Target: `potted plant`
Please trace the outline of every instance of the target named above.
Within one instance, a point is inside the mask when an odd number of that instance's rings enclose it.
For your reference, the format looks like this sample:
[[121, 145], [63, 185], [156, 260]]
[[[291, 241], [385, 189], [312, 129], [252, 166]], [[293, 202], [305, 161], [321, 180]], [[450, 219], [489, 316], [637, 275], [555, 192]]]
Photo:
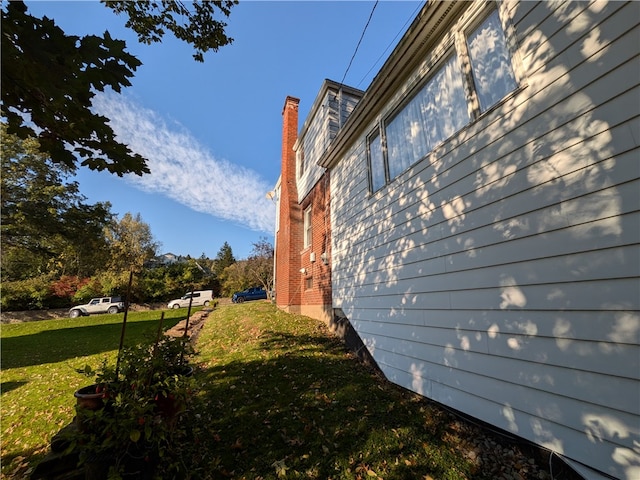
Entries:
[[[166, 336], [154, 343], [122, 348], [117, 365], [110, 365], [105, 360], [97, 371], [87, 366], [83, 373], [96, 376], [94, 386], [79, 390], [75, 395], [78, 399], [76, 407], [78, 428], [69, 450], [76, 449], [87, 472], [95, 468], [96, 473], [87, 473], [91, 478], [107, 478], [107, 471], [109, 478], [146, 478], [165, 454], [176, 432], [180, 413], [186, 409], [194, 389], [193, 369], [188, 365], [188, 360], [193, 351], [188, 337], [176, 338]], [[82, 395], [90, 395], [100, 397], [93, 402], [85, 404]]]

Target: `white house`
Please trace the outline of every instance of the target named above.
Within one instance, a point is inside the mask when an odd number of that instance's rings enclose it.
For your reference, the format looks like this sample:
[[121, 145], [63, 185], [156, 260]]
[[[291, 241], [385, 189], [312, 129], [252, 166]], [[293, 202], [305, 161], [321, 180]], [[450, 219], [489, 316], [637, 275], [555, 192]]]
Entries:
[[640, 478], [640, 241], [640, 141], [639, 36], [640, 2], [434, 2], [428, 1], [317, 163], [330, 171], [331, 274], [333, 307], [344, 312], [384, 374], [397, 384], [532, 441], [561, 455], [592, 479], [604, 474], [629, 480]]

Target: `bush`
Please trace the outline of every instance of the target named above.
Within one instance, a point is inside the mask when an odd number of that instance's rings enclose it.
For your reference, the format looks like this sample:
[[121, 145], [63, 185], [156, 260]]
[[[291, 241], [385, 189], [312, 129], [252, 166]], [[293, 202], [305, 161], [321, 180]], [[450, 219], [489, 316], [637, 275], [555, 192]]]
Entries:
[[97, 277], [91, 277], [88, 281], [78, 288], [72, 298], [74, 304], [84, 303], [90, 300], [90, 299], [103, 296], [103, 287], [100, 281]]
[[[51, 279], [46, 275], [41, 276], [26, 280], [2, 283], [2, 292], [0, 304], [2, 310], [7, 311], [41, 309], [54, 307], [65, 301], [60, 302], [60, 298], [53, 295], [51, 288]], [[65, 306], [64, 304], [59, 306]]]
[[90, 282], [90, 278], [82, 278], [75, 276], [64, 275], [57, 280], [53, 281], [51, 285], [51, 291], [54, 296], [64, 300], [65, 302], [65, 306], [70, 306], [76, 292], [85, 285]]

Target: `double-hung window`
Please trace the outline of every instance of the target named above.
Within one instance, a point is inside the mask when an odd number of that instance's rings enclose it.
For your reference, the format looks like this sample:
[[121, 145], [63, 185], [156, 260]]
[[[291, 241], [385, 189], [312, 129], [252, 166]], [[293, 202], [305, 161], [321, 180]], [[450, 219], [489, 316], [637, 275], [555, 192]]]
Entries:
[[303, 223], [304, 221], [303, 228], [303, 247], [306, 248], [310, 247], [312, 243], [312, 214], [311, 205], [304, 210]]
[[370, 174], [370, 188], [373, 193], [378, 190], [422, 159], [438, 145], [453, 135], [474, 119], [488, 110], [518, 87], [511, 63], [511, 57], [496, 8], [466, 31], [458, 22], [441, 49], [444, 53], [437, 59], [432, 59], [432, 66], [425, 82], [413, 91], [409, 99], [387, 117], [383, 119], [367, 138]]

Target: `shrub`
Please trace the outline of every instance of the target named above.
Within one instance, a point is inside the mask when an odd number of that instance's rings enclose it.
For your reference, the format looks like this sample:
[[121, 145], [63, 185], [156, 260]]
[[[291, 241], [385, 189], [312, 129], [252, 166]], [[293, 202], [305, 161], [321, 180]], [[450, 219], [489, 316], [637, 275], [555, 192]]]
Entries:
[[93, 277], [86, 280], [88, 281], [78, 288], [74, 295], [72, 299], [74, 303], [84, 303], [88, 301], [92, 298], [99, 297], [103, 296], [103, 292], [104, 290], [101, 281], [97, 277]]
[[69, 306], [78, 290], [90, 282], [90, 278], [82, 278], [75, 276], [64, 275], [57, 280], [53, 281], [51, 285], [51, 291], [54, 296], [65, 300], [66, 305]]
[[6, 311], [17, 310], [28, 310], [48, 308], [56, 304], [55, 298], [51, 292], [51, 281], [48, 275], [41, 276], [26, 280], [2, 283], [1, 308]]

